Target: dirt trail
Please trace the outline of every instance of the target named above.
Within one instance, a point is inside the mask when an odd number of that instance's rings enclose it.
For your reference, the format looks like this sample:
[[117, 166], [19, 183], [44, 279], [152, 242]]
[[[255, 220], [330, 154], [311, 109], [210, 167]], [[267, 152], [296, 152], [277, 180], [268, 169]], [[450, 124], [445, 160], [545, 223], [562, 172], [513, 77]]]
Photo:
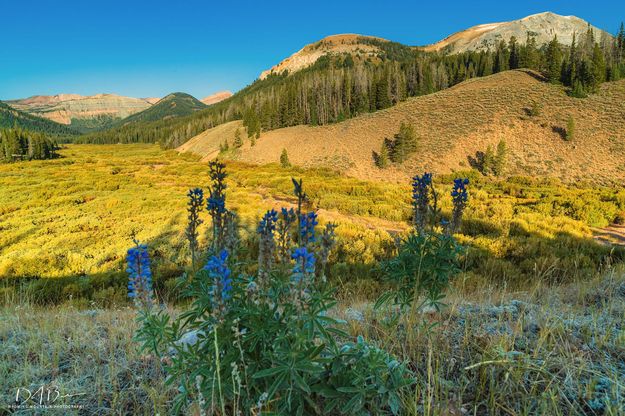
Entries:
[[599, 243], [616, 245], [625, 246], [625, 225], [615, 225], [615, 224], [601, 229], [597, 228], [593, 229], [594, 237]]

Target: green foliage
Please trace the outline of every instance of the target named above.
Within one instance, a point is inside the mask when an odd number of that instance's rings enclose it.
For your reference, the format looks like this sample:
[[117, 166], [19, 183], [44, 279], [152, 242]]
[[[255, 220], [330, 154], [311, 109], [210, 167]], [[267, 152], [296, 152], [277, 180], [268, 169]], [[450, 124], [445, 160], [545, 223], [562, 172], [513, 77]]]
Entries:
[[288, 154], [286, 149], [283, 149], [280, 156], [280, 164], [282, 168], [287, 168], [291, 166], [289, 159]]
[[55, 141], [41, 134], [18, 129], [8, 129], [6, 130], [0, 130], [0, 162], [9, 162], [23, 160], [39, 160], [56, 158], [58, 146]]
[[378, 307], [387, 302], [391, 301], [403, 310], [417, 305], [420, 298], [424, 296], [426, 300], [423, 303], [439, 309], [452, 277], [461, 271], [458, 259], [463, 250], [451, 235], [432, 233], [414, 233], [408, 236], [399, 246], [397, 256], [382, 265], [387, 281], [392, 284], [394, 289], [384, 294], [377, 302]]

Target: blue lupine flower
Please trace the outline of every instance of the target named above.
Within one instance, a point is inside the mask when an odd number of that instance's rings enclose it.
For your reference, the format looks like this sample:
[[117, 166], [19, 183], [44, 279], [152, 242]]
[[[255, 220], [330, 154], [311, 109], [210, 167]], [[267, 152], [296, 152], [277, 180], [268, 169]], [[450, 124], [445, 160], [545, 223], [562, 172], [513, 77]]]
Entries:
[[217, 256], [211, 256], [204, 267], [212, 281], [210, 293], [215, 315], [216, 317], [220, 317], [226, 310], [226, 301], [231, 298], [232, 285], [231, 272], [227, 265], [228, 252], [226, 250], [222, 250]]
[[426, 172], [421, 176], [417, 175], [413, 178], [412, 189], [413, 211], [413, 221], [418, 230], [422, 230], [425, 228], [427, 215], [430, 202], [432, 183], [432, 174]]
[[317, 218], [317, 214], [313, 211], [306, 214], [301, 214], [300, 219], [300, 233], [303, 245], [315, 241], [315, 228], [318, 224]]
[[225, 211], [225, 197], [222, 195], [218, 195], [216, 196], [211, 196], [211, 197], [207, 199], [207, 210], [211, 212], [220, 213], [224, 213]]
[[135, 299], [135, 304], [139, 307], [149, 307], [152, 303], [152, 275], [150, 267], [150, 262], [147, 245], [138, 245], [128, 250], [127, 255], [127, 271], [129, 275], [128, 290], [128, 296]]
[[260, 235], [272, 235], [276, 228], [276, 223], [278, 220], [278, 213], [273, 209], [266, 212], [259, 224], [257, 231]]
[[451, 193], [453, 203], [452, 216], [449, 232], [455, 231], [459, 226], [462, 219], [463, 213], [468, 203], [468, 194], [467, 185], [469, 184], [469, 180], [466, 178], [462, 179], [457, 177], [454, 181], [453, 189]]
[[295, 261], [295, 265], [293, 269], [293, 273], [295, 278], [299, 281], [303, 275], [308, 274], [314, 273], [315, 269], [315, 258], [313, 253], [308, 251], [307, 247], [300, 247], [295, 249], [291, 257]]
[[451, 194], [455, 205], [461, 203], [466, 203], [468, 200], [468, 193], [466, 187], [469, 183], [468, 178], [462, 179], [458, 178], [454, 180], [454, 185]]

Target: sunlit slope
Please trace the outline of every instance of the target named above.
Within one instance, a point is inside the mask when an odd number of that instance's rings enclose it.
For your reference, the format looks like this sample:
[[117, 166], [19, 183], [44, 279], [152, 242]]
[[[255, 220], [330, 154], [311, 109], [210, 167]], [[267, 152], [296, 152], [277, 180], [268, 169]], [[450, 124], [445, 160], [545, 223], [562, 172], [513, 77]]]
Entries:
[[[568, 181], [583, 179], [598, 181], [619, 180], [625, 176], [625, 81], [603, 84], [598, 94], [585, 99], [569, 97], [563, 87], [542, 82], [537, 74], [524, 71], [508, 71], [488, 77], [470, 80], [444, 91], [410, 99], [394, 107], [331, 125], [314, 127], [298, 126], [263, 133], [253, 148], [248, 139], [239, 151], [227, 153], [227, 157], [260, 164], [278, 161], [283, 148], [287, 150], [291, 163], [304, 166], [329, 166], [357, 177], [403, 181], [415, 172], [426, 170], [442, 173], [467, 169], [476, 153], [505, 140], [509, 149], [507, 174], [555, 176]], [[379, 151], [385, 137], [390, 138], [397, 132], [402, 121], [413, 123], [419, 138], [419, 149], [406, 163], [381, 170], [375, 167], [372, 152]], [[235, 128], [221, 126], [198, 135], [178, 150], [193, 152], [209, 158], [216, 156], [220, 143], [227, 139], [232, 143]], [[572, 142], [563, 139], [569, 117], [575, 120], [575, 134]], [[529, 110], [536, 101], [543, 107], [538, 116], [529, 116]]]

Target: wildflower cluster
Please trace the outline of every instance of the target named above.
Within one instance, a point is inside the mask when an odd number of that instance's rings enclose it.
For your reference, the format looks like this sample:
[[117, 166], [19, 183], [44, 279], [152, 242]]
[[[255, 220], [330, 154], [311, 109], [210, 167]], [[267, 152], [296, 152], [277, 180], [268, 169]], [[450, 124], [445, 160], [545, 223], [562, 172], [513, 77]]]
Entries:
[[443, 305], [442, 301], [451, 278], [460, 271], [459, 260], [462, 249], [452, 236], [453, 232], [459, 225], [468, 202], [467, 179], [456, 179], [451, 194], [453, 203], [452, 218], [451, 222], [442, 222], [445, 233], [440, 233], [433, 225], [437, 223], [439, 212], [437, 205], [437, 194], [433, 185], [432, 174], [426, 173], [415, 176], [412, 183], [412, 193], [414, 216], [414, 230], [410, 235], [399, 241], [396, 256], [382, 264], [386, 279], [392, 283], [393, 288], [382, 295], [376, 304], [378, 308], [390, 301], [404, 310], [409, 307], [419, 307], [417, 301], [421, 298], [426, 298], [420, 305], [427, 304], [438, 309]]
[[150, 265], [150, 260], [146, 245], [136, 244], [136, 246], [128, 250], [127, 255], [127, 273], [129, 274], [128, 291], [128, 296], [134, 299], [135, 305], [141, 309], [151, 308], [153, 301], [152, 276]]
[[[340, 323], [328, 315], [328, 309], [335, 303], [331, 289], [318, 284], [315, 274], [319, 273], [318, 264], [325, 265], [334, 241], [335, 224], [329, 224], [317, 235], [318, 217], [313, 211], [303, 215], [302, 209], [307, 200], [300, 181], [293, 180], [295, 194], [299, 200], [297, 209], [270, 210], [262, 218], [256, 230], [259, 237], [258, 275], [247, 275], [254, 268], [233, 256], [231, 250], [212, 251], [207, 262], [188, 283], [185, 294], [191, 299], [190, 308], [172, 319], [164, 309], [142, 316], [138, 337], [144, 348], [159, 356], [166, 355], [165, 369], [171, 382], [179, 384], [173, 413], [225, 414], [318, 414], [325, 408], [328, 414], [399, 414], [398, 401], [402, 390], [413, 382], [412, 374], [391, 356], [361, 340], [357, 347], [340, 348], [348, 338]], [[212, 185], [208, 205], [215, 222], [217, 214], [230, 212], [219, 201], [225, 201], [224, 187]], [[215, 181], [222, 181], [225, 176], [221, 167], [215, 167]], [[192, 343], [182, 341], [191, 338], [197, 341]], [[280, 250], [279, 256], [275, 252], [276, 245]]]

